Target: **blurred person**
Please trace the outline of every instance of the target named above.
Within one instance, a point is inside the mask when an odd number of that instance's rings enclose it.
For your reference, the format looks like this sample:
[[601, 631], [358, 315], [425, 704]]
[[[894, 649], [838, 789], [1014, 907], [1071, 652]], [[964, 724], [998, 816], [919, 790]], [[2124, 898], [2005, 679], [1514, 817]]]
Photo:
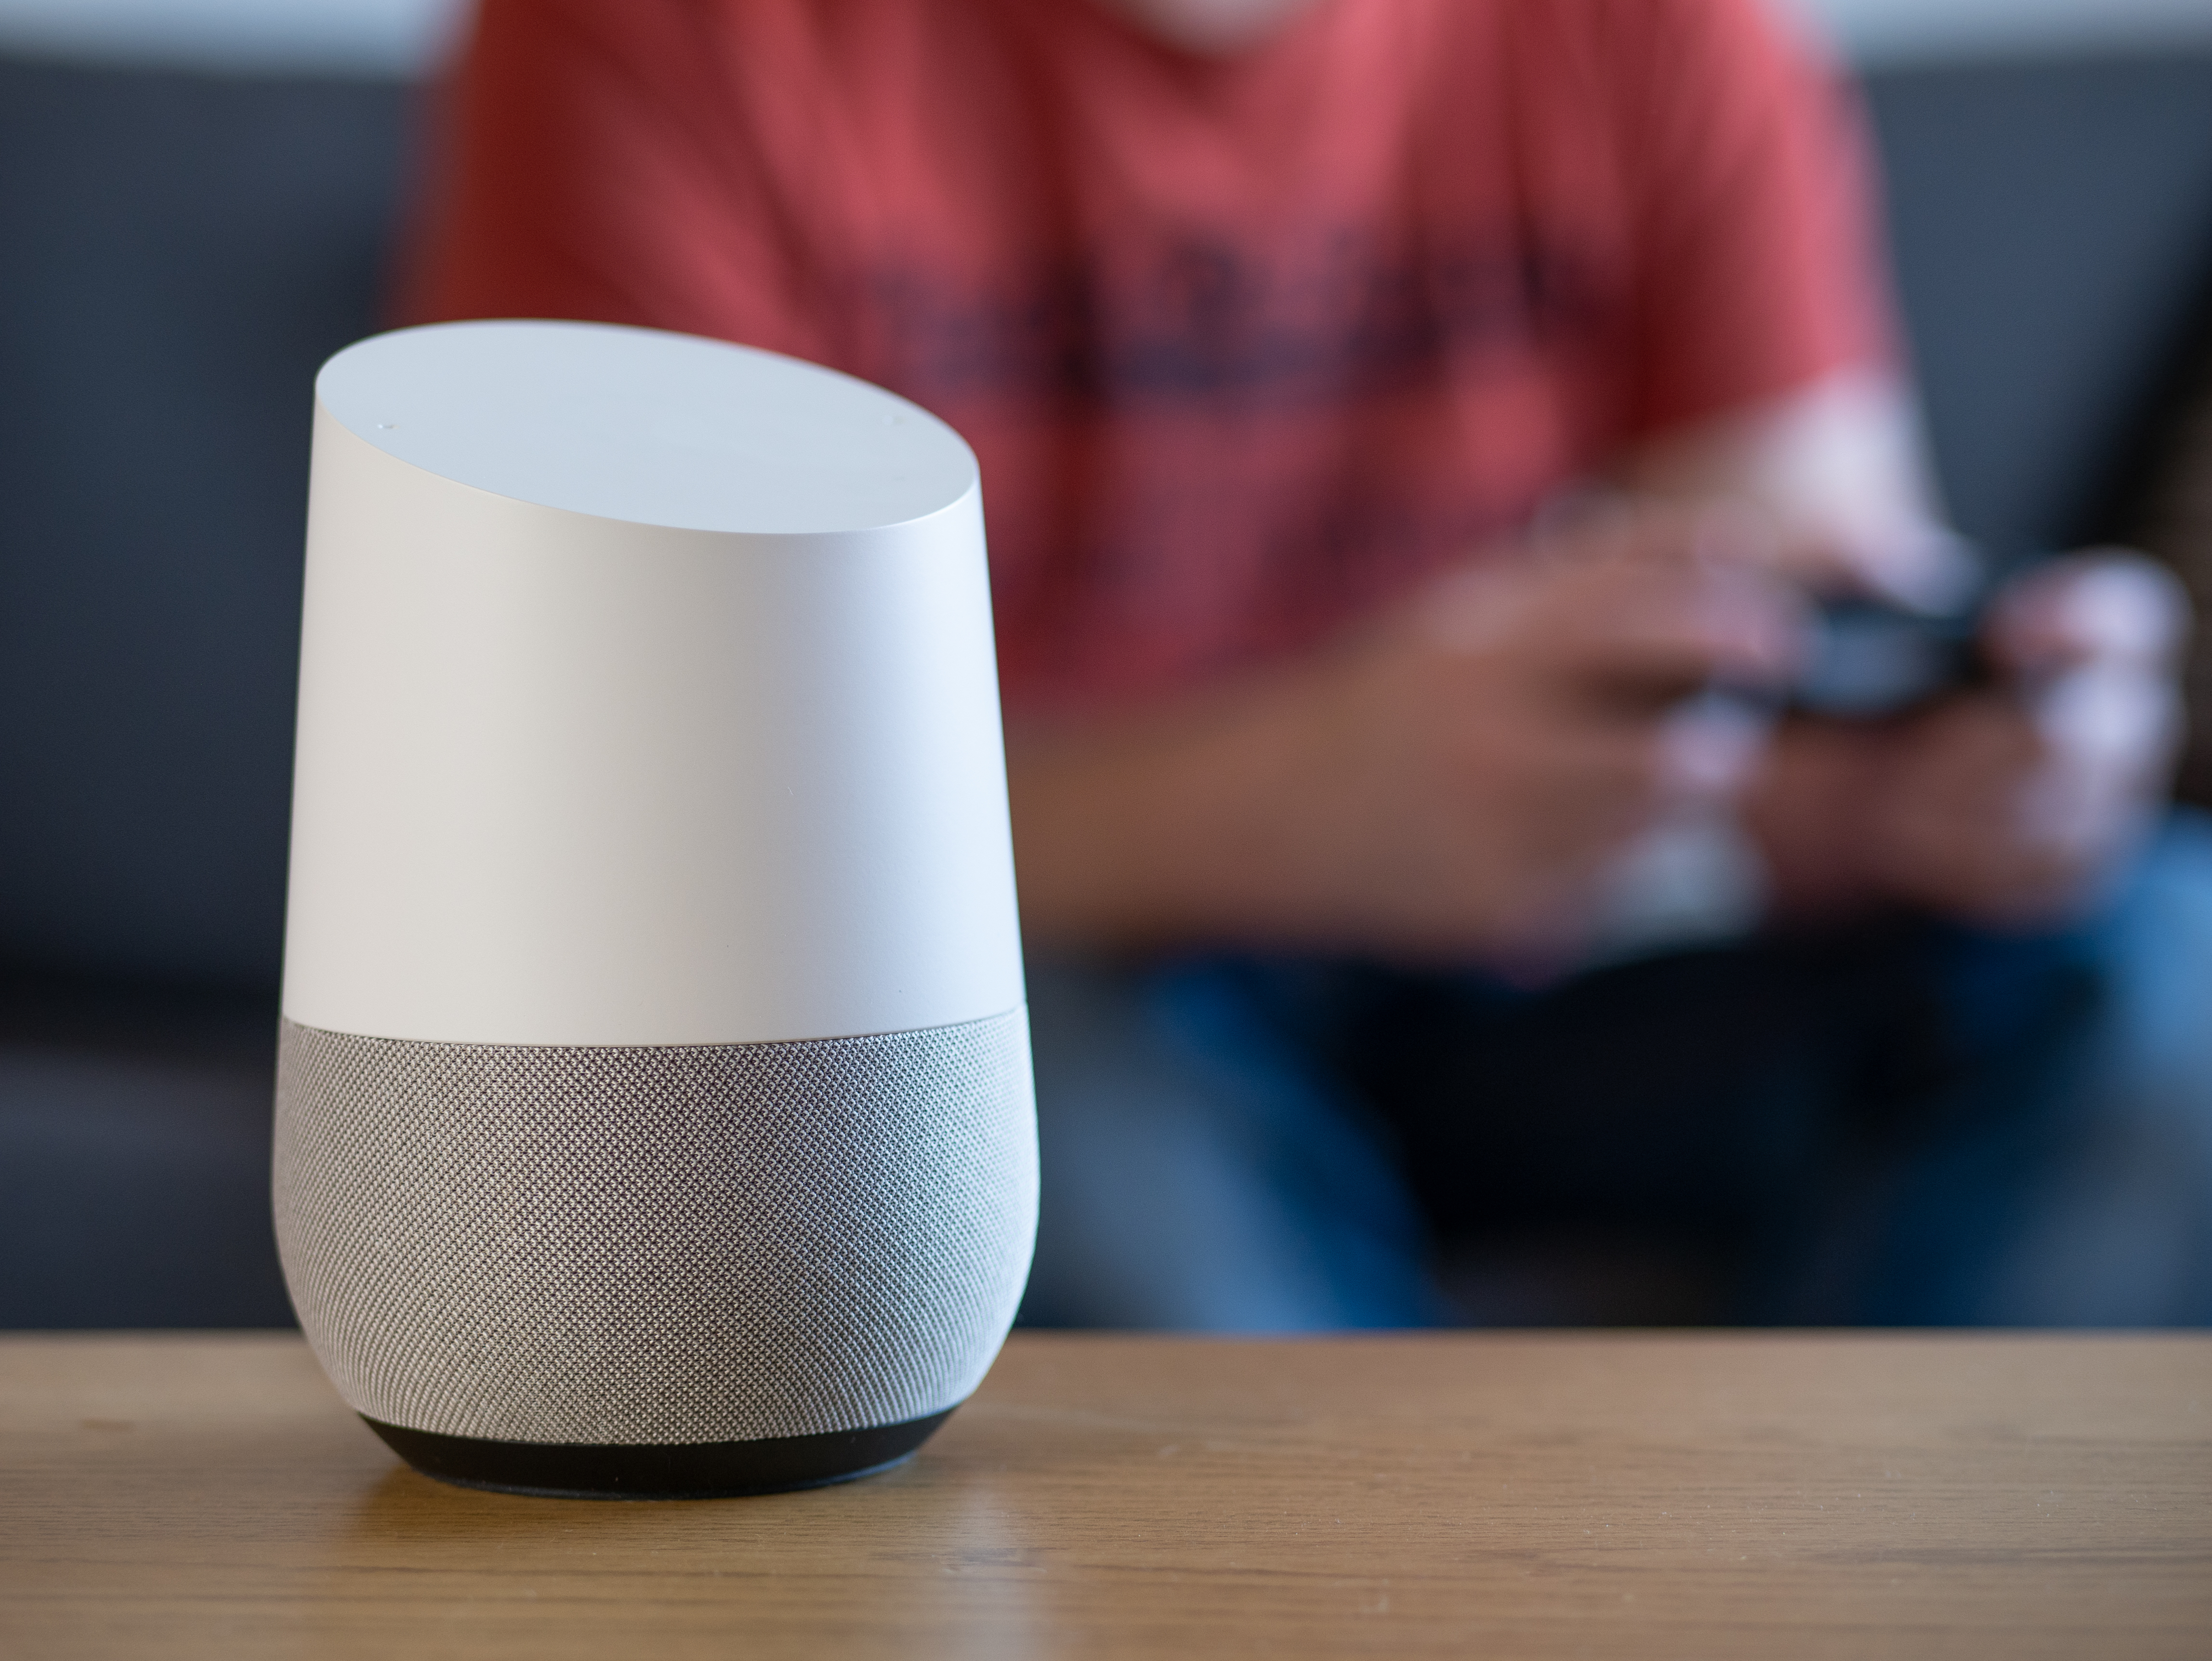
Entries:
[[489, 0], [457, 80], [405, 304], [408, 317], [559, 316], [674, 328], [793, 353], [888, 385], [947, 417], [976, 447], [986, 487], [1037, 1065], [1046, 1186], [1028, 1318], [1053, 1323], [1285, 1330], [1475, 1318], [2156, 1323], [2212, 1317], [2212, 855], [2198, 832], [2157, 828], [2174, 733], [2175, 593], [2141, 563], [2094, 557], [2046, 565], [1998, 597], [1984, 639], [1993, 680], [1882, 723], [1764, 719], [1804, 654], [1806, 596], [1847, 590], [1939, 605], [1967, 580], [1929, 502], [1878, 282], [1854, 112], [1809, 50], [1750, 0]]

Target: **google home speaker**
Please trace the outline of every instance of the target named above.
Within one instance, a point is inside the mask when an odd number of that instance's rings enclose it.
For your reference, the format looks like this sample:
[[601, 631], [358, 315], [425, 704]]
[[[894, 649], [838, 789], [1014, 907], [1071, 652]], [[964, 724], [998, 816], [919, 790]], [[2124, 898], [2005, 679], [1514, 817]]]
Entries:
[[277, 1110], [274, 1203], [285, 1275], [307, 1337], [343, 1396], [402, 1457], [428, 1475], [495, 1489], [631, 1496], [758, 1493], [845, 1479], [902, 1459], [975, 1388], [1005, 1338], [1026, 1275], [1036, 1220], [1035, 1129], [977, 466], [963, 440], [923, 410], [860, 380], [762, 350], [635, 328], [506, 320], [401, 330], [341, 351], [318, 378]]

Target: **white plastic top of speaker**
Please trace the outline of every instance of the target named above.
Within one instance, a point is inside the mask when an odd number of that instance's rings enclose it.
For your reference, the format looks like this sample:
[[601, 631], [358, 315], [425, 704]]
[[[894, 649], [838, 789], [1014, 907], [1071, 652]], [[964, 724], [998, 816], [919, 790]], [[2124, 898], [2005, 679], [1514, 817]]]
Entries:
[[976, 465], [969, 447], [943, 422], [884, 389], [794, 359], [698, 338], [628, 328], [524, 321], [427, 326], [381, 337], [338, 353], [320, 373], [316, 387], [322, 405], [349, 430], [391, 456], [441, 478], [547, 508], [643, 525], [729, 532], [804, 534], [870, 530], [922, 518], [955, 502], [975, 485]]
[[592, 324], [487, 321], [396, 332], [340, 352], [318, 380], [284, 1000], [290, 1019], [330, 1031], [416, 1040], [574, 1044], [738, 1043], [908, 1031], [1004, 1013], [1023, 998], [979, 484], [973, 455], [952, 429], [913, 405], [847, 375], [727, 343]]

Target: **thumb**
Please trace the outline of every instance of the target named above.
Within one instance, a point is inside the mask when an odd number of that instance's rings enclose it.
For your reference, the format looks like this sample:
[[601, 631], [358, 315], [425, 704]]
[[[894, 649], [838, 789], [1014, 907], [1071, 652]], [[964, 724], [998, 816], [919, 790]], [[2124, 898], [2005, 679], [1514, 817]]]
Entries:
[[2124, 551], [2100, 551], [2046, 563], [2008, 587], [1993, 607], [1987, 634], [1988, 648], [2001, 664], [2020, 674], [2048, 675], [2095, 664], [2166, 672], [2176, 660], [2190, 630], [2190, 607], [2186, 593], [2171, 572], [2141, 555]]

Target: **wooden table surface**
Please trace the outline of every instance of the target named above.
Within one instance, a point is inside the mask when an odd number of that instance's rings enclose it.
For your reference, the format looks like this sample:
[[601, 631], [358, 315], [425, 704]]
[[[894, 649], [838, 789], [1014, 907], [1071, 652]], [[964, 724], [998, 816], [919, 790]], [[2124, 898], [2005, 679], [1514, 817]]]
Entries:
[[0, 1338], [0, 1653], [9, 1657], [988, 1657], [1402, 1654], [1503, 1657], [2212, 1657], [2212, 1337], [1487, 1335], [1253, 1342], [1018, 1335], [978, 1396], [911, 1464], [880, 1478], [803, 1494], [669, 1505], [532, 1500], [444, 1488], [403, 1469], [341, 1406], [298, 1340], [282, 1335]]

